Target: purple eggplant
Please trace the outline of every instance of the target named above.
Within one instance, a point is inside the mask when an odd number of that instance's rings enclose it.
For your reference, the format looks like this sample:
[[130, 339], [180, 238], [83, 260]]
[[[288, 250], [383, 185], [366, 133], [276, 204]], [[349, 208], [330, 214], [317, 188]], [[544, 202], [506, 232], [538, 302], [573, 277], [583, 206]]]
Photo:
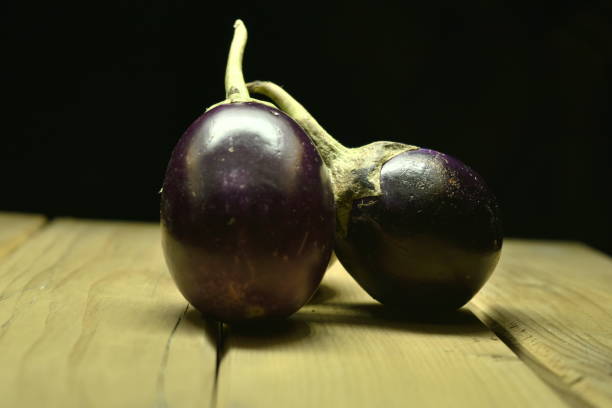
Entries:
[[394, 142], [376, 142], [357, 148], [347, 148], [330, 136], [302, 106], [282, 88], [270, 82], [255, 81], [247, 85], [249, 90], [266, 96], [299, 123], [309, 134], [331, 172], [337, 208], [335, 242], [335, 252], [342, 265], [369, 294], [383, 304], [400, 308], [408, 312], [441, 312], [457, 309], [469, 301], [487, 281], [496, 266], [500, 256], [503, 241], [499, 205], [482, 178], [473, 170], [458, 160], [442, 153]]
[[302, 128], [291, 118], [268, 103], [251, 98], [245, 85], [241, 66], [247, 31], [241, 21], [236, 21], [226, 74], [226, 100], [210, 108], [193, 123], [182, 136], [174, 149], [167, 168], [161, 194], [161, 208], [162, 244], [167, 265], [178, 288], [188, 301], [204, 315], [225, 322], [288, 316], [305, 304], [318, 287], [331, 256], [335, 225], [334, 197], [328, 172], [314, 145]]

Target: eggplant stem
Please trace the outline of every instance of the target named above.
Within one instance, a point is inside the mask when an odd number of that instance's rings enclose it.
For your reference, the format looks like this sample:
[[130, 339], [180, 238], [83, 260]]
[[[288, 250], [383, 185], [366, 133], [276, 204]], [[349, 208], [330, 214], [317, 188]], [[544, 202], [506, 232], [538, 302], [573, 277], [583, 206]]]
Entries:
[[332, 137], [314, 118], [301, 104], [279, 85], [269, 81], [254, 81], [248, 83], [247, 87], [249, 91], [266, 96], [277, 106], [291, 117], [306, 131], [317, 148], [320, 152], [327, 165], [330, 166], [329, 161], [346, 154], [349, 149]]
[[227, 62], [225, 77], [225, 85], [226, 99], [232, 102], [239, 102], [248, 101], [250, 97], [244, 78], [242, 69], [244, 52], [248, 36], [246, 28], [242, 20], [237, 19], [234, 24], [234, 31]]
[[306, 132], [315, 145], [321, 157], [330, 171], [336, 204], [337, 232], [340, 236], [346, 236], [348, 229], [348, 223], [354, 200], [366, 197], [374, 197], [382, 195], [382, 191], [380, 178], [382, 166], [389, 160], [397, 155], [406, 151], [417, 149], [417, 147], [400, 143], [384, 141], [375, 142], [356, 148], [348, 148], [344, 146], [327, 133], [305, 108], [286, 91], [272, 82], [266, 81], [255, 81], [247, 84], [249, 91], [263, 95], [269, 98], [282, 110], [295, 120]]

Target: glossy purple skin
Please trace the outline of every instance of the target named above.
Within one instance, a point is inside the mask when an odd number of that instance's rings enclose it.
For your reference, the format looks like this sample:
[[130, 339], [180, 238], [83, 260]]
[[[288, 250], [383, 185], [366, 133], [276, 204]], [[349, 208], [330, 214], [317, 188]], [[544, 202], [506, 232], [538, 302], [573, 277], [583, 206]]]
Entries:
[[280, 111], [258, 103], [223, 104], [200, 116], [183, 135], [174, 149], [166, 172], [161, 199], [162, 242], [167, 265], [179, 289], [188, 301], [205, 315], [223, 321], [236, 321], [255, 318], [282, 317], [292, 314], [308, 301], [320, 283], [332, 251], [335, 223], [333, 194], [327, 172], [317, 151], [304, 131], [290, 118]]
[[386, 305], [398, 306], [409, 312], [445, 311], [457, 309], [469, 301], [487, 280], [498, 262], [503, 238], [498, 204], [480, 176], [460, 161], [447, 155], [429, 149], [418, 149], [399, 154], [383, 165], [381, 172], [382, 196], [364, 198], [354, 201], [346, 237], [336, 236], [336, 253], [341, 263], [371, 296]]

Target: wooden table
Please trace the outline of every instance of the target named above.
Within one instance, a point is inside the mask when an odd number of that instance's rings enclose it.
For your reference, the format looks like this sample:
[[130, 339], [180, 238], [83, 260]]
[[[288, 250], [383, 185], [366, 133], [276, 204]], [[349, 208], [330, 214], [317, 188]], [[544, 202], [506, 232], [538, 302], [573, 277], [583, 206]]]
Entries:
[[286, 322], [250, 328], [221, 327], [203, 319], [181, 296], [167, 273], [160, 247], [157, 224], [60, 219], [48, 223], [42, 216], [0, 213], [0, 407], [341, 407], [503, 407], [612, 406], [612, 259], [579, 243], [518, 240], [506, 240], [501, 262], [492, 279], [469, 305], [452, 316], [434, 321], [405, 320], [388, 315], [382, 307], [368, 297], [336, 262], [328, 272], [321, 287], [311, 302]]

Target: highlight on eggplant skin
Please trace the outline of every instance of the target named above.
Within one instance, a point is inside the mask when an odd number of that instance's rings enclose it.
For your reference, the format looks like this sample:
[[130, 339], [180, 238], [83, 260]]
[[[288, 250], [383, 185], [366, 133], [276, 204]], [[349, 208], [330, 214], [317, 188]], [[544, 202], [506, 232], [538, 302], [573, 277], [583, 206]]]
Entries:
[[427, 149], [405, 151], [383, 164], [380, 175], [382, 196], [356, 199], [353, 203], [346, 235], [336, 234], [336, 253], [340, 262], [372, 297], [386, 305], [407, 308], [412, 312], [456, 310], [469, 301], [485, 283], [493, 271], [500, 257], [503, 239], [499, 207], [497, 201], [480, 176], [470, 168], [458, 160], [442, 153]]

